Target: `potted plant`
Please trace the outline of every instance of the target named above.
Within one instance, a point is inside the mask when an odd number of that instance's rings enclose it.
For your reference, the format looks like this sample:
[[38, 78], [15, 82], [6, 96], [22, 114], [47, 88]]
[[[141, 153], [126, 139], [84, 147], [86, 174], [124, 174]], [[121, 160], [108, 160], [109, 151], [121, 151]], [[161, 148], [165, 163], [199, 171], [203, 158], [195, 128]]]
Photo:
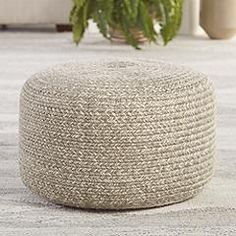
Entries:
[[[88, 26], [88, 20], [92, 19], [97, 25], [100, 31], [104, 37], [110, 40], [115, 40], [124, 41], [138, 49], [140, 44], [146, 41], [153, 42], [157, 42], [161, 37], [165, 45], [176, 35], [180, 26], [182, 13], [182, 0], [73, 0], [74, 3], [71, 11], [70, 20], [73, 27], [73, 34], [74, 40], [78, 45], [84, 34], [85, 30]], [[159, 26], [159, 30], [156, 29], [156, 23]]]

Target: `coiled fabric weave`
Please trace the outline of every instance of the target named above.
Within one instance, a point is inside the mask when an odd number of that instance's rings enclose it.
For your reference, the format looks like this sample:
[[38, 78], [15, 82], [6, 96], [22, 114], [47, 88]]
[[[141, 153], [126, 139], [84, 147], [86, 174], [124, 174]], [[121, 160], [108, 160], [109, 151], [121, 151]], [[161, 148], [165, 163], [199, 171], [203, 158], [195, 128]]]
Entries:
[[20, 169], [23, 182], [33, 191], [53, 202], [83, 208], [110, 209], [125, 209], [154, 207], [178, 202], [191, 198], [200, 191], [213, 173], [215, 126], [214, 116], [215, 110], [213, 88], [205, 75], [183, 68], [161, 62], [155, 62], [135, 60], [116, 60], [83, 64], [77, 63], [70, 63], [53, 67], [32, 76], [25, 84], [22, 90], [20, 101]]

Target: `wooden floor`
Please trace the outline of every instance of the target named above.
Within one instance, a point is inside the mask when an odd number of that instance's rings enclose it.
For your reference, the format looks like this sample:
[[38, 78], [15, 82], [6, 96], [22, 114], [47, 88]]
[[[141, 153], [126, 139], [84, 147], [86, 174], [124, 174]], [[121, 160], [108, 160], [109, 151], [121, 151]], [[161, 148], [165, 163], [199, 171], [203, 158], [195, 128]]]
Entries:
[[[0, 31], [0, 235], [105, 235], [111, 235], [115, 236], [122, 235], [145, 235], [149, 236], [158, 235], [236, 235], [236, 39], [228, 41], [211, 41], [204, 37], [192, 38], [178, 38], [166, 47], [156, 46], [146, 47], [141, 51], [136, 51], [127, 46], [111, 44], [98, 35], [92, 34], [88, 35], [77, 49], [72, 43], [70, 33], [36, 32]], [[185, 65], [205, 73], [212, 79], [215, 85], [217, 98], [217, 147], [216, 168], [214, 177], [201, 194], [194, 198], [183, 203], [155, 209], [122, 212], [90, 211], [68, 208], [52, 204], [30, 193], [21, 182], [18, 169], [18, 103], [20, 90], [25, 80], [32, 74], [48, 66], [69, 61], [86, 61], [111, 57], [136, 57], [168, 61]]]

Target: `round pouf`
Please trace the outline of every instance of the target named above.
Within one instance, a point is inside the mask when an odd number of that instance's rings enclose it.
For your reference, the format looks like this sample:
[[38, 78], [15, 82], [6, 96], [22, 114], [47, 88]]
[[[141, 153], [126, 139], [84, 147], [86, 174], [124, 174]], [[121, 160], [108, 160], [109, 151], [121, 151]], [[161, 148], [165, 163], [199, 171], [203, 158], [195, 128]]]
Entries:
[[215, 129], [214, 115], [215, 111], [214, 99], [212, 86], [205, 75], [183, 68], [161, 62], [138, 61], [114, 61], [96, 62], [87, 64], [71, 63], [54, 67], [34, 75], [25, 84], [22, 90], [20, 101], [20, 170], [24, 184], [34, 192], [55, 203], [84, 208], [109, 209], [125, 209], [154, 207], [178, 202], [191, 198], [199, 192], [212, 175], [213, 169]]

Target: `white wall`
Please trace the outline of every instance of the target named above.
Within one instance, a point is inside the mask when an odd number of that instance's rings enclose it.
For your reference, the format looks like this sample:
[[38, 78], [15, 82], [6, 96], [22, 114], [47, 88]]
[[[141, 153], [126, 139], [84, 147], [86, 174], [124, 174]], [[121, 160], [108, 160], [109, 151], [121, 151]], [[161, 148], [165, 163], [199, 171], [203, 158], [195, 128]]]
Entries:
[[179, 34], [189, 35], [193, 35], [198, 34], [201, 30], [199, 23], [200, 11], [200, 0], [184, 0], [182, 22]]

